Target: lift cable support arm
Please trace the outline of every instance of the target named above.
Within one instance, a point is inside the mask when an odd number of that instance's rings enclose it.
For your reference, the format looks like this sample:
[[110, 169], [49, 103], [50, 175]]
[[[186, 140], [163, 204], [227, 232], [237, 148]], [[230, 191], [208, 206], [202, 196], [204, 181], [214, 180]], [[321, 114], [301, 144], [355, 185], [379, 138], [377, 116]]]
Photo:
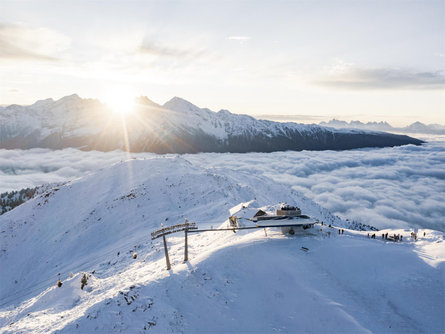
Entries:
[[166, 235], [182, 231], [186, 232], [185, 233], [185, 237], [184, 260], [185, 263], [188, 259], [188, 243], [187, 239], [189, 230], [194, 230], [198, 229], [195, 222], [186, 222], [186, 223], [174, 225], [160, 229], [151, 233], [151, 239], [153, 240], [162, 237], [163, 239], [164, 249], [165, 253], [167, 270], [171, 270], [171, 266], [169, 258], [168, 249], [166, 239]]

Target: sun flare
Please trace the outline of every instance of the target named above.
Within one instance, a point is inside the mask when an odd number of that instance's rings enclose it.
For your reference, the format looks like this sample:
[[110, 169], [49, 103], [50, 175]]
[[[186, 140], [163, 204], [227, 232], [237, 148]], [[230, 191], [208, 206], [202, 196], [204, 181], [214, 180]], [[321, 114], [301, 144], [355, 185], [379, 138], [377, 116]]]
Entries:
[[107, 92], [103, 99], [104, 101], [113, 112], [122, 115], [126, 115], [134, 110], [135, 102], [135, 96], [130, 92], [122, 90], [114, 90]]

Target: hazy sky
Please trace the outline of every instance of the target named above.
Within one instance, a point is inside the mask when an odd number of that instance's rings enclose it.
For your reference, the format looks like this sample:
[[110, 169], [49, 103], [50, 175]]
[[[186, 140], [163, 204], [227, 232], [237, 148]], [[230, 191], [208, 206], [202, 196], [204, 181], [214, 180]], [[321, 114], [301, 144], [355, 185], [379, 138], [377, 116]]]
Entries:
[[0, 1], [0, 104], [28, 104], [47, 97], [57, 98], [74, 93], [84, 97], [102, 98], [121, 91], [127, 94], [144, 95], [161, 104], [175, 95], [212, 110], [228, 109], [236, 113], [261, 114], [298, 114], [350, 120], [387, 120], [396, 125], [405, 125], [415, 120], [445, 124], [445, 1], [158, 1]]

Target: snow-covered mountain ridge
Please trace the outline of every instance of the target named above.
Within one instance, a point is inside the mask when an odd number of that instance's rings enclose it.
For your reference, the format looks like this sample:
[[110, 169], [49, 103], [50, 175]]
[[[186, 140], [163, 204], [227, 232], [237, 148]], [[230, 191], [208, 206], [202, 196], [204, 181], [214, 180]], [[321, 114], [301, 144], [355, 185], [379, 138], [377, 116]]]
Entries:
[[385, 122], [369, 122], [365, 123], [358, 121], [351, 121], [349, 122], [333, 119], [328, 122], [320, 122], [320, 125], [325, 126], [333, 127], [339, 129], [345, 128], [354, 129], [358, 129], [376, 131], [394, 132], [401, 133], [409, 133], [432, 134], [445, 135], [445, 126], [438, 124], [429, 124], [427, 125], [417, 121], [413, 123], [408, 126], [402, 127], [392, 127], [389, 123]]
[[[0, 276], [0, 331], [7, 333], [48, 333], [173, 332], [337, 332], [348, 333], [371, 332], [443, 332], [445, 256], [443, 234], [432, 230], [418, 230], [418, 241], [410, 238], [411, 230], [357, 231], [351, 223], [341, 220], [289, 187], [251, 173], [218, 167], [208, 168], [199, 167], [181, 157], [162, 156], [144, 160], [130, 160], [99, 171], [46, 192], [0, 216], [0, 267], [5, 269]], [[183, 264], [184, 238], [182, 233], [167, 236], [172, 268], [166, 271], [162, 242], [150, 240], [150, 233], [161, 226], [182, 223], [186, 217], [203, 228], [226, 226], [229, 214], [241, 216], [283, 201], [298, 205], [303, 213], [326, 223], [299, 235], [287, 236], [274, 229], [232, 232], [208, 232], [189, 236], [189, 262]], [[403, 242], [396, 243], [382, 240], [380, 234], [403, 234]], [[90, 276], [85, 290], [79, 289], [83, 272]], [[58, 277], [63, 281], [62, 288], [55, 287]], [[367, 238], [367, 233], [377, 233], [376, 239]], [[338, 228], [346, 229], [344, 234], [338, 234]]]
[[306, 125], [294, 123], [282, 123], [256, 119], [250, 116], [233, 114], [226, 110], [215, 112], [205, 108], [200, 108], [185, 100], [175, 97], [161, 106], [144, 97], [138, 98], [133, 112], [124, 116], [111, 112], [110, 108], [97, 100], [81, 98], [75, 94], [56, 101], [50, 99], [39, 101], [29, 106], [12, 105], [0, 108], [0, 148], [17, 148], [24, 149], [38, 147], [58, 149], [69, 147], [81, 148], [85, 150], [98, 150], [107, 151], [117, 149], [130, 150], [134, 152], [177, 153], [218, 152], [265, 152], [289, 150], [319, 150], [330, 149], [339, 150], [364, 147], [380, 147], [422, 143], [422, 141], [409, 137], [379, 132], [356, 130], [340, 130], [314, 125]]

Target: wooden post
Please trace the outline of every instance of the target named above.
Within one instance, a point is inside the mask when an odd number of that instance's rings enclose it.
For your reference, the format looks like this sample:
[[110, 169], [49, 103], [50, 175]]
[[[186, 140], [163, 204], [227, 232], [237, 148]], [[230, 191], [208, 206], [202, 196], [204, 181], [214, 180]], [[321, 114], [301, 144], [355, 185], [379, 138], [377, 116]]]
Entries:
[[164, 247], [166, 260], [167, 270], [170, 270], [171, 268], [170, 262], [169, 258], [167, 245], [165, 235], [163, 235], [163, 237]]
[[188, 260], [188, 230], [187, 228], [184, 230], [185, 234], [185, 241], [184, 258], [184, 262], [187, 262]]

